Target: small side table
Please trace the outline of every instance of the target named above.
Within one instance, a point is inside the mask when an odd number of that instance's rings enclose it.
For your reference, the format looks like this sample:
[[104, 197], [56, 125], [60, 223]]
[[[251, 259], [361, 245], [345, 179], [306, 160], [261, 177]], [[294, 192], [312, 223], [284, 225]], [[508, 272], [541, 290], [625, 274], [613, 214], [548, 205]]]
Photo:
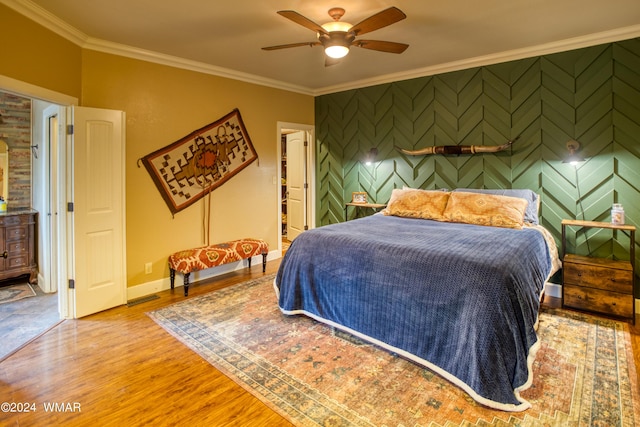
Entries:
[[353, 206], [357, 208], [369, 208], [374, 210], [375, 211], [386, 207], [386, 204], [363, 203], [358, 203], [350, 202], [345, 204], [345, 222], [348, 221], [348, 207]]
[[[562, 306], [581, 310], [599, 313], [626, 319], [635, 324], [635, 301], [634, 292], [635, 270], [635, 226], [629, 225], [619, 225], [601, 222], [574, 220], [562, 220], [562, 237], [563, 271]], [[621, 261], [602, 258], [590, 257], [567, 253], [566, 248], [566, 227], [585, 228], [596, 228], [616, 230], [628, 233], [630, 243], [628, 252], [630, 261]]]

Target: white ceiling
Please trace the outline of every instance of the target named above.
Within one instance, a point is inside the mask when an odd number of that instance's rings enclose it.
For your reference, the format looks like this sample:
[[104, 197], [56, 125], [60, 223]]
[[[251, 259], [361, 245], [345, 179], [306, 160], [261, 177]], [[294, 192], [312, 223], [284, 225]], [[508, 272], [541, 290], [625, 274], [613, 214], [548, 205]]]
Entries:
[[[173, 64], [314, 95], [504, 61], [640, 36], [640, 0], [397, 0], [393, 1], [375, 0], [304, 1], [300, 0], [119, 0], [97, 1], [67, 0], [0, 0], [7, 5], [64, 35], [83, 47]], [[335, 5], [347, 9], [343, 20], [354, 24], [390, 6], [396, 6], [408, 16], [405, 20], [367, 34], [363, 38], [407, 43], [411, 46], [400, 55], [354, 48], [339, 65], [324, 67], [324, 53], [320, 47], [302, 47], [265, 52], [260, 47], [315, 40], [314, 32], [278, 15], [277, 10], [294, 10], [319, 24], [331, 21], [326, 11]]]

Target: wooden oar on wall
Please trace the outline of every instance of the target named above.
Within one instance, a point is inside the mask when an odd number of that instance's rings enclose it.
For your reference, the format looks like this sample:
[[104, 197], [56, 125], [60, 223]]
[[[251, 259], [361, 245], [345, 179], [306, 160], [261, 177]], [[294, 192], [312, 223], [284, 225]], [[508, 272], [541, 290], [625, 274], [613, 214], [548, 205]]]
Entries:
[[519, 136], [509, 141], [504, 144], [496, 146], [463, 145], [432, 146], [417, 150], [406, 150], [399, 147], [395, 146], [397, 150], [405, 154], [412, 155], [449, 154], [455, 155], [456, 154], [494, 153], [502, 151], [510, 147], [515, 141], [519, 139]]

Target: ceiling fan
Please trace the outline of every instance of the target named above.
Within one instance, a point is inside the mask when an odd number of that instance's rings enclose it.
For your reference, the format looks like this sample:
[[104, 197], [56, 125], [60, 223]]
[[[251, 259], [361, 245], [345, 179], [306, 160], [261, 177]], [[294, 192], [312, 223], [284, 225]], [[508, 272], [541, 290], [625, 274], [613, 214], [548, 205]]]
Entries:
[[405, 14], [396, 7], [390, 7], [367, 18], [355, 25], [340, 20], [346, 11], [342, 8], [334, 7], [327, 12], [333, 21], [320, 25], [314, 22], [295, 11], [289, 10], [277, 11], [278, 14], [315, 32], [318, 40], [314, 41], [264, 47], [263, 50], [273, 50], [304, 46], [324, 46], [326, 56], [325, 66], [335, 65], [342, 58], [347, 55], [351, 46], [379, 51], [399, 54], [405, 51], [410, 45], [387, 41], [355, 39], [361, 35], [385, 27], [406, 18]]

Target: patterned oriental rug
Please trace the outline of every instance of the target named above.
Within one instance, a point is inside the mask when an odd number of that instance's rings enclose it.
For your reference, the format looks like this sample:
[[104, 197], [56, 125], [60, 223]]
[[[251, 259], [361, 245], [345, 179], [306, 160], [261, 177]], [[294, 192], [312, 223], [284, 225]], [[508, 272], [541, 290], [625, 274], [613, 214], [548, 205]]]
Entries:
[[473, 426], [480, 425], [559, 426], [576, 425], [629, 426], [640, 425], [640, 398], [628, 327], [623, 323], [558, 309], [545, 309], [540, 313], [539, 335], [542, 344], [535, 361], [533, 386], [521, 394], [534, 406], [524, 412], [510, 413], [492, 410], [477, 404], [463, 391], [429, 370], [352, 336], [303, 316], [285, 317], [279, 310], [273, 286], [273, 274], [166, 307], [147, 314], [176, 338], [294, 424], [302, 426], [378, 425], [383, 426]]

